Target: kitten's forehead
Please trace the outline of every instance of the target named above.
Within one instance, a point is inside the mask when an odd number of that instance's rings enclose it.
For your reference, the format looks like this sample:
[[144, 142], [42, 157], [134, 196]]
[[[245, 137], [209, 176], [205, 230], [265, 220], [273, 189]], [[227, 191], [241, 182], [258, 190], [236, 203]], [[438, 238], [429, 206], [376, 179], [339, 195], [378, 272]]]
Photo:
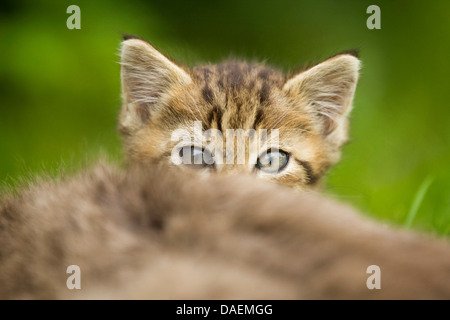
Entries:
[[261, 115], [262, 109], [266, 108], [273, 103], [272, 99], [273, 91], [280, 90], [285, 81], [285, 77], [281, 72], [261, 64], [236, 61], [228, 61], [220, 64], [195, 67], [192, 71], [192, 78], [199, 88], [201, 95], [202, 103], [205, 107], [206, 117], [210, 122], [216, 122], [219, 127], [224, 125], [228, 128], [246, 128], [253, 127], [254, 122]]
[[261, 63], [252, 63], [237, 61], [228, 61], [214, 65], [204, 65], [196, 67], [192, 70], [194, 80], [199, 83], [215, 85], [219, 90], [252, 90], [258, 82], [273, 86], [281, 87], [285, 79], [282, 73]]

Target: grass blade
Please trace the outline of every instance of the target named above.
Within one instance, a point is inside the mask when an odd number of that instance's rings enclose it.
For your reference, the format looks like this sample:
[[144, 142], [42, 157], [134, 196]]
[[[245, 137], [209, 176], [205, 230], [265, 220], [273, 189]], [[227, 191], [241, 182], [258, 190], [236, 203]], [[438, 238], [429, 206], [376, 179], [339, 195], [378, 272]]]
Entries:
[[427, 177], [421, 185], [416, 194], [413, 201], [410, 209], [406, 218], [405, 225], [407, 227], [411, 227], [416, 217], [419, 208], [422, 203], [425, 196], [433, 180], [433, 178], [431, 177]]

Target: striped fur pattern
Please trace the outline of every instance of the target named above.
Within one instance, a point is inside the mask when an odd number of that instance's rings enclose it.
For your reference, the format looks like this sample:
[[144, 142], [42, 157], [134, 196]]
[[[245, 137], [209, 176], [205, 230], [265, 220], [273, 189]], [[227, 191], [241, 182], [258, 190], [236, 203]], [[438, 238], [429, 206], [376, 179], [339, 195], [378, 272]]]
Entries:
[[[119, 126], [123, 136], [126, 153], [130, 162], [158, 163], [163, 162], [171, 164], [171, 155], [178, 142], [172, 138], [173, 132], [183, 130], [193, 137], [192, 145], [202, 148], [211, 148], [223, 151], [215, 156], [223, 160], [231, 151], [224, 146], [233, 145], [234, 158], [241, 152], [245, 155], [245, 162], [221, 163], [200, 171], [205, 173], [214, 172], [224, 175], [240, 173], [257, 175], [264, 179], [299, 189], [317, 188], [328, 169], [339, 160], [342, 145], [347, 141], [348, 127], [348, 118], [358, 77], [360, 62], [356, 56], [346, 53], [335, 56], [313, 67], [289, 77], [275, 69], [260, 63], [251, 63], [233, 60], [214, 65], [203, 65], [189, 69], [178, 65], [164, 56], [142, 39], [129, 38], [123, 42], [121, 51], [123, 102]], [[285, 169], [277, 173], [269, 174], [255, 170], [254, 164], [261, 153], [275, 147], [289, 153], [290, 159]], [[213, 128], [222, 132], [221, 145], [205, 145], [202, 133]], [[246, 133], [253, 129], [255, 134], [247, 134], [243, 144], [236, 137], [230, 142], [225, 132], [230, 129], [241, 130]], [[193, 128], [196, 121], [201, 121], [202, 132], [198, 133]], [[277, 141], [270, 133], [273, 128], [278, 130]], [[263, 135], [264, 130], [268, 131], [270, 135]]]

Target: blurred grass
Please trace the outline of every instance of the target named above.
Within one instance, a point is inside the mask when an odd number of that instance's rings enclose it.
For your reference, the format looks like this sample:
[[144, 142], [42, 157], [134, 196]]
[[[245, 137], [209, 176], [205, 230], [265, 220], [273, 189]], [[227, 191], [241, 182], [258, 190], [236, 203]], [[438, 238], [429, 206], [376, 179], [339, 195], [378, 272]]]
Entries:
[[415, 196], [413, 202], [409, 211], [406, 217], [405, 226], [410, 227], [411, 227], [416, 218], [418, 210], [419, 210], [420, 206], [423, 202], [425, 196], [433, 180], [431, 177], [427, 177], [420, 187]]
[[[450, 131], [448, 126], [450, 118], [448, 79], [450, 72], [450, 2], [443, 0], [430, 2], [408, 1], [375, 1], [381, 8], [382, 30], [367, 30], [366, 25], [366, 9], [373, 1], [334, 1], [328, 0], [306, 1], [241, 1], [233, 0], [212, 2], [200, 1], [41, 1], [4, 1], [0, 10], [0, 181], [9, 185], [28, 172], [56, 171], [62, 161], [75, 166], [103, 151], [120, 158], [121, 146], [116, 130], [116, 119], [120, 103], [120, 84], [117, 51], [121, 33], [135, 34], [143, 37], [177, 60], [188, 65], [208, 61], [218, 61], [231, 55], [262, 60], [288, 71], [350, 48], [360, 49], [363, 66], [361, 79], [357, 90], [352, 118], [352, 142], [345, 148], [342, 160], [329, 175], [327, 192], [353, 204], [380, 219], [403, 225], [410, 220], [413, 227], [444, 235], [450, 233]], [[67, 30], [66, 25], [66, 7], [75, 3], [81, 7], [81, 30]], [[428, 176], [435, 177], [419, 204], [412, 219], [411, 212], [419, 190]]]

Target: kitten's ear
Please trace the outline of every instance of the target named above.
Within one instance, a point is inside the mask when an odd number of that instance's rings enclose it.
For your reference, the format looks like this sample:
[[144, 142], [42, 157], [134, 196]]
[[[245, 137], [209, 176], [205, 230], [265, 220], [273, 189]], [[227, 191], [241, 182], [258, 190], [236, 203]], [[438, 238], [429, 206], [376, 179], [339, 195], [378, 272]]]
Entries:
[[149, 119], [152, 113], [159, 108], [166, 94], [175, 86], [180, 86], [191, 83], [191, 79], [188, 73], [167, 58], [145, 41], [137, 38], [131, 38], [122, 42], [121, 49], [121, 76], [123, 105], [120, 117], [120, 128], [123, 130], [131, 130], [139, 127]]
[[360, 66], [360, 61], [356, 56], [349, 54], [340, 54], [329, 59], [289, 79], [284, 85], [283, 89], [287, 94], [306, 106], [307, 110], [315, 114], [322, 131], [325, 136], [337, 144], [341, 144], [347, 139], [348, 115], [351, 110], [353, 98], [358, 78]]

